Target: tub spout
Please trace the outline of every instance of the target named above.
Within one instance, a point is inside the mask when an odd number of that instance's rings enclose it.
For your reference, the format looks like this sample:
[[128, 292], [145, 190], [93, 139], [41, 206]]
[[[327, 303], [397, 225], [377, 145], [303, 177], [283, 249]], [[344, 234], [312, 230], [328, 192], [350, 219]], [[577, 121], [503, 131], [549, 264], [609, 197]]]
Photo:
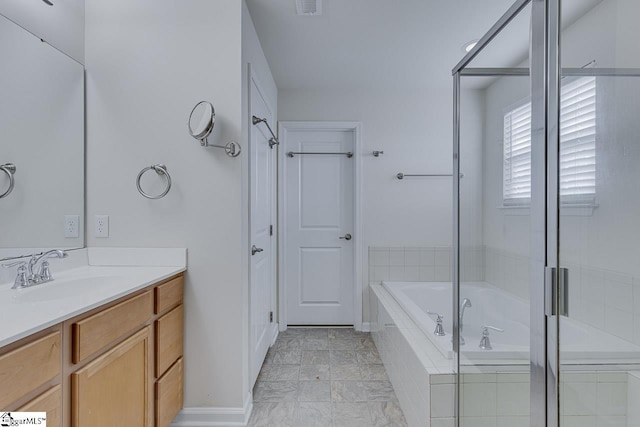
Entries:
[[462, 333], [464, 328], [464, 324], [463, 321], [464, 317], [465, 309], [472, 306], [471, 300], [468, 298], [464, 298], [462, 302], [461, 303], [459, 314], [459, 333], [460, 331], [459, 337], [460, 345], [465, 345], [465, 341], [463, 336]]

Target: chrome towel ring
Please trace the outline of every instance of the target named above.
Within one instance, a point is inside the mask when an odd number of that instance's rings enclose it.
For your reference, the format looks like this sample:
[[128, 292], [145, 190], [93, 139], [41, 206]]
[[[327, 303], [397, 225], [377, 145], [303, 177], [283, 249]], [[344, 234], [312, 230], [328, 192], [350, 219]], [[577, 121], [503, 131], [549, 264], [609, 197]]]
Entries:
[[0, 194], [0, 199], [7, 197], [12, 191], [14, 189], [15, 181], [14, 175], [16, 171], [16, 166], [11, 163], [5, 163], [7, 164], [0, 165], [0, 169], [8, 176], [9, 180], [9, 184], [8, 188], [4, 193]]
[[[146, 198], [151, 199], [159, 199], [165, 197], [171, 189], [172, 181], [170, 176], [165, 165], [161, 164], [156, 164], [144, 168], [140, 172], [137, 177], [136, 183], [139, 193]], [[148, 194], [142, 190], [141, 185], [141, 179], [144, 174], [149, 170], [153, 170], [159, 175], [163, 175], [166, 179], [167, 183], [166, 188], [160, 195], [154, 196]]]

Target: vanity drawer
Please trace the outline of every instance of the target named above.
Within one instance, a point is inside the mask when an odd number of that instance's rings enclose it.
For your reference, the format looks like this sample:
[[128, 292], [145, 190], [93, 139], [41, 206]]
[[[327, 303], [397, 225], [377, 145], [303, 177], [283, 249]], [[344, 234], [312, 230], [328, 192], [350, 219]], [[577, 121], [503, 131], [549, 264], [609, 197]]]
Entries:
[[155, 313], [157, 314], [167, 309], [179, 304], [182, 304], [183, 298], [183, 276], [179, 276], [155, 288]]
[[156, 427], [168, 427], [181, 409], [183, 405], [183, 359], [181, 358], [156, 382], [156, 412]]
[[146, 292], [80, 321], [73, 323], [72, 328], [73, 337], [72, 352], [72, 363], [78, 363], [99, 350], [112, 343], [125, 334], [142, 325], [153, 316], [153, 299], [152, 290]]
[[0, 357], [0, 385], [0, 408], [6, 408], [13, 402], [23, 397], [54, 378], [61, 372], [61, 332], [55, 332], [10, 352]]
[[60, 385], [57, 385], [18, 409], [17, 411], [24, 412], [46, 412], [47, 427], [60, 427], [62, 424], [62, 390]]
[[156, 338], [155, 342], [156, 348], [156, 358], [155, 371], [156, 377], [160, 377], [183, 353], [183, 306], [182, 304], [160, 318], [156, 322]]

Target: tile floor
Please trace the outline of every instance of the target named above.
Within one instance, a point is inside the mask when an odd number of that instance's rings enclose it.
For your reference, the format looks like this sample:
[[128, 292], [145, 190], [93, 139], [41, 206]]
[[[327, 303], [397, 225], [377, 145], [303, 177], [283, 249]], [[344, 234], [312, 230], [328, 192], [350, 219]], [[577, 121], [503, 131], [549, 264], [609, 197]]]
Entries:
[[270, 349], [254, 389], [254, 406], [249, 426], [290, 427], [384, 427], [401, 427], [407, 425], [396, 396], [370, 334], [356, 332], [352, 329], [304, 328], [290, 328], [279, 336], [274, 346]]

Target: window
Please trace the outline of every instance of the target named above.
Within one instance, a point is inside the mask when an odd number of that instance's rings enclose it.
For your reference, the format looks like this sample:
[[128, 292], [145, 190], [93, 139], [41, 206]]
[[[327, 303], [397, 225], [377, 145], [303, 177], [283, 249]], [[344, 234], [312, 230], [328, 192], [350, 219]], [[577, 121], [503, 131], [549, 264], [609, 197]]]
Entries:
[[[571, 80], [562, 86], [561, 95], [560, 140], [560, 193], [564, 203], [573, 203], [577, 204], [594, 203], [595, 193], [596, 153], [595, 149], [596, 135], [596, 80], [593, 76]], [[504, 117], [503, 198], [505, 206], [529, 204], [531, 195], [531, 102], [529, 101], [507, 112]]]

